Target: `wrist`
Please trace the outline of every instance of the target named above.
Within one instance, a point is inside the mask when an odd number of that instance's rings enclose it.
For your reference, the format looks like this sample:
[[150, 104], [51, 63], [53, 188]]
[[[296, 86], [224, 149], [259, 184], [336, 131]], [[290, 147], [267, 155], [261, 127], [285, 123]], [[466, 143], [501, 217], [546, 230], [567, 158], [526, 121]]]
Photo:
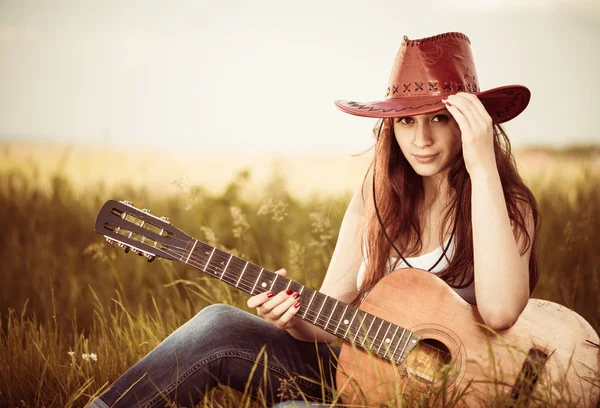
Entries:
[[499, 180], [499, 175], [497, 167], [495, 165], [493, 166], [480, 167], [468, 173], [472, 183], [477, 183], [481, 182], [484, 183], [488, 183], [497, 179]]

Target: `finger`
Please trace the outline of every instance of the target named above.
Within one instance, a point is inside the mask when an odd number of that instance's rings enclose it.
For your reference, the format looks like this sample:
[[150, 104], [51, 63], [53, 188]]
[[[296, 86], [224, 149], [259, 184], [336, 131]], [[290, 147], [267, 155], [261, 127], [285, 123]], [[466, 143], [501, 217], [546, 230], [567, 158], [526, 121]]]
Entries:
[[469, 100], [460, 94], [449, 95], [448, 100], [450, 104], [462, 113], [467, 121], [473, 129], [477, 124], [476, 114], [478, 115], [477, 111], [472, 107]]
[[451, 103], [449, 105], [448, 101], [445, 103], [448, 110], [452, 115], [459, 126], [462, 134], [466, 133], [470, 129], [470, 125], [464, 114]]
[[296, 302], [280, 317], [279, 322], [283, 328], [287, 329], [292, 327], [295, 326], [296, 320], [294, 317], [298, 311], [300, 307], [300, 302]]
[[[489, 116], [485, 110], [486, 109], [478, 109], [473, 98], [477, 99], [474, 95], [473, 95], [462, 92], [454, 95], [449, 99], [452, 105], [456, 107], [464, 114], [472, 129], [477, 131], [485, 129], [487, 125], [486, 115], [489, 119]], [[481, 104], [479, 100], [475, 101]]]
[[[281, 309], [280, 305], [285, 302], [292, 298], [293, 292], [289, 289], [285, 291], [282, 291], [260, 306], [260, 312], [263, 317], [268, 319], [275, 320], [279, 318], [281, 314], [285, 311]], [[277, 311], [273, 310], [277, 309]]]
[[297, 291], [290, 296], [282, 302], [273, 308], [269, 315], [273, 320], [280, 319], [284, 315], [287, 310], [295, 304], [300, 297], [300, 295]]
[[491, 117], [483, 104], [477, 95], [469, 93], [464, 93], [464, 96], [468, 98], [483, 118], [488, 119], [488, 117], [491, 122]]
[[269, 291], [251, 297], [247, 300], [247, 304], [248, 308], [254, 308], [258, 307], [266, 302], [270, 299], [275, 296], [274, 292]]

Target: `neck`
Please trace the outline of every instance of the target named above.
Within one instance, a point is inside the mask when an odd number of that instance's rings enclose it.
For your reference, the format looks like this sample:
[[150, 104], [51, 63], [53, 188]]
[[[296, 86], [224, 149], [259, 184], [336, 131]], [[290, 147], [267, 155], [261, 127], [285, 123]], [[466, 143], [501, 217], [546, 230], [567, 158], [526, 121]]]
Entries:
[[424, 199], [423, 203], [424, 209], [428, 209], [438, 204], [445, 206], [448, 202], [450, 198], [449, 192], [448, 175], [448, 170], [445, 171], [432, 176], [422, 177], [424, 192]]

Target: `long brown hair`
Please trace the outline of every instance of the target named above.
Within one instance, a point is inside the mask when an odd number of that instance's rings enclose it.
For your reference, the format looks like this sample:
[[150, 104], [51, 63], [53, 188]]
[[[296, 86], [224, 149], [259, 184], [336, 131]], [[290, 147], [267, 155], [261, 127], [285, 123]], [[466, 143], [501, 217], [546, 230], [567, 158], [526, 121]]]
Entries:
[[[419, 252], [422, 248], [420, 219], [417, 211], [424, 198], [422, 179], [413, 169], [402, 153], [394, 135], [392, 118], [381, 119], [374, 129], [375, 143], [375, 154], [369, 170], [373, 170], [376, 195], [377, 207], [387, 234], [395, 244], [400, 237], [402, 244], [399, 248], [403, 255]], [[445, 231], [450, 231], [456, 218], [455, 237], [455, 252], [447, 267], [436, 275], [453, 287], [462, 288], [469, 286], [474, 281], [473, 250], [473, 240], [471, 224], [471, 181], [461, 151], [451, 164], [448, 174], [450, 201], [445, 209], [440, 232], [440, 242], [444, 242]], [[518, 239], [524, 234], [525, 238], [520, 249], [522, 255], [532, 246], [529, 264], [529, 282], [531, 294], [539, 277], [536, 247], [539, 225], [539, 214], [535, 198], [518, 173], [508, 137], [500, 125], [494, 124], [494, 146], [496, 161], [509, 216]], [[366, 213], [366, 239], [363, 245], [368, 260], [362, 282], [353, 304], [358, 304], [366, 293], [370, 291], [385, 274], [391, 246], [382, 229], [372, 205], [368, 205]], [[531, 210], [536, 231], [532, 240], [527, 231], [524, 212], [527, 208]]]

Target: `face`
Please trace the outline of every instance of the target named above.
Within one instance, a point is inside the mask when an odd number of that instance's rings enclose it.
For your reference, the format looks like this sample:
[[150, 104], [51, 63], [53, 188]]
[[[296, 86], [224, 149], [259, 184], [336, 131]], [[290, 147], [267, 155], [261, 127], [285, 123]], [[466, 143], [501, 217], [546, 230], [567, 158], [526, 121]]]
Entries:
[[428, 177], [441, 174], [448, 169], [451, 163], [460, 152], [462, 145], [459, 126], [447, 110], [443, 109], [432, 113], [401, 118], [393, 118], [395, 137], [402, 152], [417, 174], [423, 177]]

